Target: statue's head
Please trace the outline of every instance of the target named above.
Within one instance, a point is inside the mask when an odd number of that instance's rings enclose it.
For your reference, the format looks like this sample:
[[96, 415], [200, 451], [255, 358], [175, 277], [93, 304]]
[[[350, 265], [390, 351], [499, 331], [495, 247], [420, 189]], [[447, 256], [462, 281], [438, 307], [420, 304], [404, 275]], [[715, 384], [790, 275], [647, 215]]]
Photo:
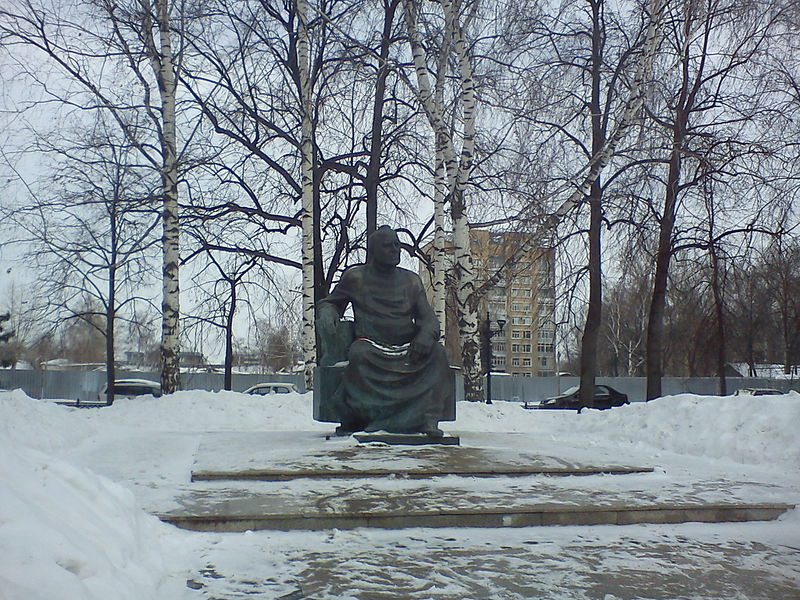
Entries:
[[383, 267], [393, 267], [398, 265], [400, 261], [400, 244], [399, 239], [395, 231], [387, 225], [383, 225], [369, 236], [367, 242], [367, 262]]

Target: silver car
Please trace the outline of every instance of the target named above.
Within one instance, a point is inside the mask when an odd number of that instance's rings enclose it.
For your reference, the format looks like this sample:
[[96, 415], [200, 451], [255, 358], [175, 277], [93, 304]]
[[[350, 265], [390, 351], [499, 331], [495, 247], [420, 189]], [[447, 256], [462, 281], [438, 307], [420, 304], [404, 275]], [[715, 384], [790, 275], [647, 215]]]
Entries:
[[283, 394], [293, 393], [297, 392], [296, 386], [292, 383], [280, 382], [267, 382], [263, 383], [260, 383], [251, 387], [244, 391], [244, 393], [258, 395]]

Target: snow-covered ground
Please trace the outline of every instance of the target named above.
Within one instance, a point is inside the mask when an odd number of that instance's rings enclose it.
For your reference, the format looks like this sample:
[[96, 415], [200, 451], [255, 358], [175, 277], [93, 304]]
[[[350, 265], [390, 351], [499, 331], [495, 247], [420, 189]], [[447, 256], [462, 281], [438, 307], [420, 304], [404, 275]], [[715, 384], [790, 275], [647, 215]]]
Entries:
[[[188, 481], [193, 458], [204, 431], [331, 431], [332, 425], [313, 422], [310, 395], [251, 396], [232, 392], [185, 391], [160, 398], [118, 400], [112, 407], [77, 409], [31, 399], [20, 391], [0, 392], [0, 600], [172, 600], [246, 597], [248, 586], [260, 585], [258, 598], [344, 598], [334, 587], [343, 570], [357, 572], [366, 586], [373, 578], [376, 591], [400, 578], [417, 590], [411, 598], [467, 597], [524, 598], [533, 593], [511, 586], [506, 571], [533, 576], [526, 548], [536, 546], [551, 581], [549, 598], [560, 585], [558, 577], [588, 577], [587, 556], [609, 568], [609, 550], [632, 544], [673, 544], [672, 565], [660, 566], [666, 578], [681, 560], [701, 574], [705, 568], [702, 557], [741, 553], [741, 544], [765, 557], [763, 566], [749, 553], [747, 569], [800, 584], [800, 508], [771, 524], [703, 525], [648, 526], [565, 528], [540, 528], [535, 536], [528, 530], [439, 530], [432, 532], [351, 531], [220, 534], [180, 531], [144, 511], [148, 503]], [[648, 460], [666, 472], [691, 465], [699, 478], [706, 472], [744, 474], [758, 472], [763, 483], [800, 490], [800, 393], [751, 398], [674, 396], [606, 411], [524, 411], [516, 403], [458, 404], [458, 421], [444, 426], [447, 431], [488, 441], [491, 433], [528, 432], [526, 450], [590, 460], [600, 456]], [[293, 584], [323, 564], [333, 563], [331, 580], [307, 583], [303, 595]], [[237, 578], [239, 589], [219, 583], [214, 596], [193, 589], [216, 579]], [[587, 587], [580, 593], [565, 591], [562, 598], [622, 598]], [[386, 574], [386, 566], [370, 560], [391, 546], [394, 556], [393, 574]], [[447, 570], [420, 570], [421, 561], [412, 559], [425, 551], [428, 561], [447, 561]], [[696, 554], [681, 557], [680, 540], [688, 540]], [[638, 584], [636, 598], [659, 597]], [[487, 549], [505, 547], [502, 562]], [[685, 597], [714, 597], [687, 593]]]

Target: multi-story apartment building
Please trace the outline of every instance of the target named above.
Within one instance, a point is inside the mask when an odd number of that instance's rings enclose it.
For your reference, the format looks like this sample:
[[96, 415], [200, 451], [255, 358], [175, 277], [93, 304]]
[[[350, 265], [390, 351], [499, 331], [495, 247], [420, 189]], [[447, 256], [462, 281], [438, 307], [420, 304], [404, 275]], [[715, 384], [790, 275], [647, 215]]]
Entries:
[[[481, 300], [479, 307], [482, 323], [484, 349], [489, 350], [486, 331], [490, 331], [491, 350], [483, 353], [484, 362], [490, 358], [493, 372], [504, 372], [517, 375], [536, 376], [554, 375], [556, 370], [555, 335], [554, 249], [534, 248], [507, 266], [504, 275]], [[517, 232], [497, 233], [476, 229], [471, 232], [471, 251], [478, 278], [479, 286], [510, 261], [527, 234]], [[455, 319], [448, 317], [446, 337], [451, 358], [457, 364], [461, 360], [453, 354], [456, 346], [451, 342], [456, 339]], [[429, 290], [430, 274], [421, 266], [420, 273]], [[448, 316], [453, 315], [452, 303], [448, 300]], [[430, 245], [423, 250], [430, 251]]]

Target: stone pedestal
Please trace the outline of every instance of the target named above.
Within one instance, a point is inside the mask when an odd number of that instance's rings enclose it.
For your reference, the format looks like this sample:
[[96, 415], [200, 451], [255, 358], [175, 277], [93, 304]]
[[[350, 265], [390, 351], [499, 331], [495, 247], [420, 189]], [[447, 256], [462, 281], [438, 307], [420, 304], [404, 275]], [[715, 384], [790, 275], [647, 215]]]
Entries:
[[460, 438], [456, 436], [445, 435], [440, 437], [433, 437], [423, 434], [401, 434], [382, 432], [376, 432], [374, 433], [357, 433], [353, 434], [354, 438], [361, 443], [366, 443], [377, 442], [392, 445], [427, 445], [431, 444], [442, 445], [460, 445]]
[[[346, 362], [341, 362], [331, 366], [320, 366], [314, 369], [313, 418], [317, 421], [324, 422], [341, 423], [341, 416], [332, 400], [342, 382]], [[456, 373], [458, 369], [451, 367], [447, 373], [449, 394], [443, 404], [441, 414], [437, 420], [441, 421], [454, 421], [456, 417], [455, 411], [456, 397]]]

